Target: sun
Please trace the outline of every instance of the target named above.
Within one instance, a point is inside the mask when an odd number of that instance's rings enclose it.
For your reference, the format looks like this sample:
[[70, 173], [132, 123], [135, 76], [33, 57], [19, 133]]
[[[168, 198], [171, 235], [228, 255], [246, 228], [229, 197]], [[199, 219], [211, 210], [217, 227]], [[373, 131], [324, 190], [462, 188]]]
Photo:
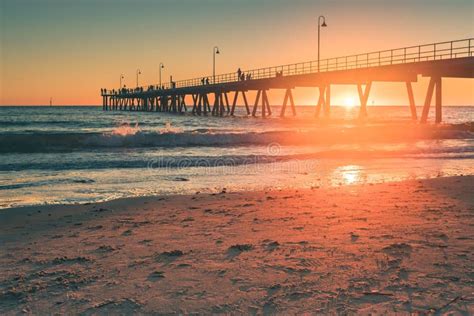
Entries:
[[348, 107], [352, 107], [356, 106], [356, 99], [353, 97], [346, 97], [344, 101], [344, 106]]

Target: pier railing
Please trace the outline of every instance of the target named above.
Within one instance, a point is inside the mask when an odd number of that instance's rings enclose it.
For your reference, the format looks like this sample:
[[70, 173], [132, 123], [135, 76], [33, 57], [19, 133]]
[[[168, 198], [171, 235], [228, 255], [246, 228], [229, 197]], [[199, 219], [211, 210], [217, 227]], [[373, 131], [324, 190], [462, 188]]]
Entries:
[[[460, 40], [441, 42], [366, 53], [340, 57], [326, 59], [318, 61], [312, 61], [268, 67], [243, 71], [244, 77], [244, 81], [249, 80], [274, 78], [280, 76], [286, 76], [312, 74], [332, 71], [347, 70], [401, 64], [469, 57], [474, 56], [474, 38]], [[209, 84], [220, 84], [241, 81], [236, 72], [216, 75], [214, 80], [212, 76], [189, 79], [165, 83], [162, 88], [168, 89], [200, 86], [207, 84], [205, 79], [209, 79]], [[152, 85], [133, 89], [129, 89], [126, 93], [134, 93], [137, 91], [145, 91], [158, 89], [158, 85]]]

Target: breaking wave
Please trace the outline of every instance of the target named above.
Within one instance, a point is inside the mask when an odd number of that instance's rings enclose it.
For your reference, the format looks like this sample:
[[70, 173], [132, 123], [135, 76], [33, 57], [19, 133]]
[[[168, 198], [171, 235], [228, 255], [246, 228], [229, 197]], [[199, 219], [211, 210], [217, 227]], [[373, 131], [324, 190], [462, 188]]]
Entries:
[[381, 126], [342, 128], [333, 128], [299, 131], [237, 132], [216, 132], [203, 129], [187, 131], [168, 126], [155, 132], [144, 132], [136, 125], [123, 125], [108, 133], [37, 133], [31, 134], [19, 133], [0, 134], [0, 153], [68, 152], [75, 151], [88, 151], [127, 148], [144, 148], [161, 147], [165, 148], [180, 147], [224, 147], [262, 145], [277, 143], [281, 145], [295, 145], [346, 144], [376, 142], [403, 142], [424, 139], [474, 139], [474, 133], [470, 124], [463, 124], [439, 127], [430, 127], [414, 126], [407, 128]]

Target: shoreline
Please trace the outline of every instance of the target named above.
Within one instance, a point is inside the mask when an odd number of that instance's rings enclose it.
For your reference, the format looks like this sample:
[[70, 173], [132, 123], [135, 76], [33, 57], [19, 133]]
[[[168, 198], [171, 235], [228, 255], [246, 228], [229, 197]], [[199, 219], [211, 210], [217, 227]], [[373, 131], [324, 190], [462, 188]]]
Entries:
[[[277, 183], [279, 189], [307, 189], [312, 187], [327, 188], [348, 185], [365, 185], [442, 177], [461, 176], [474, 174], [474, 168], [471, 162], [473, 157], [469, 156], [450, 155], [443, 158], [431, 157], [379, 158], [357, 158], [353, 155], [342, 159], [307, 159], [299, 160], [291, 159], [275, 162], [257, 162], [252, 164], [192, 167], [186, 168], [147, 168], [146, 170], [138, 168], [110, 170], [76, 170], [64, 171], [48, 178], [45, 182], [38, 186], [28, 184], [37, 181], [34, 176], [28, 177], [29, 171], [12, 173], [9, 186], [20, 186], [26, 182], [23, 188], [8, 190], [0, 190], [0, 213], [11, 208], [34, 207], [60, 205], [79, 205], [87, 203], [101, 203], [116, 199], [155, 196], [193, 195], [197, 191], [208, 194], [219, 192], [224, 188], [233, 192], [259, 191], [275, 188]], [[257, 177], [261, 174], [267, 175], [256, 183], [253, 177]], [[17, 183], [18, 179], [24, 179]]]
[[310, 189], [292, 189], [204, 194], [138, 197], [78, 205], [47, 205], [5, 209], [0, 212], [0, 248], [7, 250], [0, 253], [0, 310], [1, 314], [34, 313], [82, 313], [86, 314], [129, 313], [235, 313], [258, 314], [333, 313], [429, 313], [453, 311], [474, 313], [474, 278], [472, 245], [474, 232], [474, 175], [431, 179]]

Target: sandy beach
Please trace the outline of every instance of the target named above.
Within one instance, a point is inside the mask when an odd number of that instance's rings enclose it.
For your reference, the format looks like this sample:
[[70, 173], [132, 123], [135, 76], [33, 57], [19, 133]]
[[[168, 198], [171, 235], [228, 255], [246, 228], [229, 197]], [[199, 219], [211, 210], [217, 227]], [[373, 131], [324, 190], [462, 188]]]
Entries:
[[124, 0], [118, 1], [0, 0], [0, 316], [27, 315], [283, 315], [414, 315], [474, 316], [474, 0], [349, 1], [299, 0]]
[[449, 312], [468, 315], [474, 313], [473, 233], [474, 229], [474, 176], [453, 177], [389, 183], [300, 190], [276, 190], [261, 192], [229, 192], [224, 189], [218, 194], [203, 194], [147, 197], [116, 200], [100, 204], [41, 206], [4, 210], [0, 212], [0, 314], [54, 314], [58, 313], [107, 314], [217, 314], [221, 313], [266, 315], [273, 314], [410, 314], [435, 314]]

